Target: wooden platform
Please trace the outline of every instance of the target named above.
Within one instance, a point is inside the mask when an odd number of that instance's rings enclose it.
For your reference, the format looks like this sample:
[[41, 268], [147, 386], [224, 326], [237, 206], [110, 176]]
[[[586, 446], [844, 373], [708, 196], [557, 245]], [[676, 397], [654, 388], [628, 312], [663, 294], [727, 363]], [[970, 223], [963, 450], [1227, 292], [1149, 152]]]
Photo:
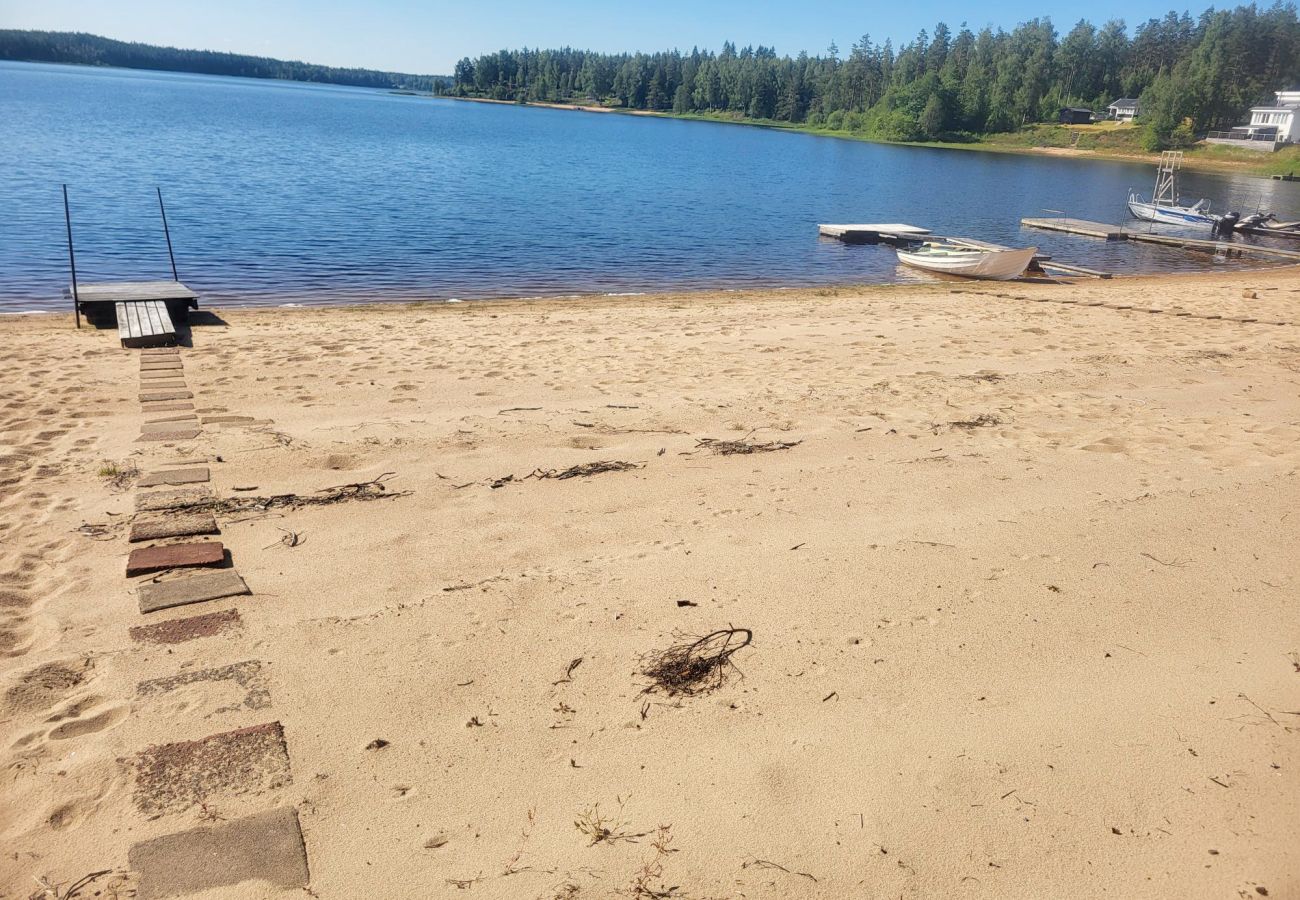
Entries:
[[159, 281], [86, 283], [77, 283], [77, 296], [82, 306], [95, 303], [114, 303], [128, 301], [154, 300], [161, 301], [184, 301], [193, 308], [197, 308], [198, 295], [179, 281], [163, 280]]
[[136, 300], [132, 301], [118, 301], [114, 304], [120, 340], [123, 347], [134, 348], [171, 345], [176, 343], [176, 330], [168, 311], [165, 300]]
[[901, 223], [885, 223], [881, 224], [818, 224], [819, 235], [836, 239], [849, 243], [890, 243], [905, 239], [915, 239], [931, 234], [929, 229]]
[[1057, 218], [1025, 218], [1020, 221], [1022, 226], [1089, 236], [1109, 240], [1123, 240], [1128, 235], [1121, 226], [1063, 217]]
[[1156, 233], [1145, 230], [1127, 230], [1120, 226], [1063, 218], [1042, 219], [1038, 218], [1027, 218], [1020, 221], [1023, 226], [1070, 233], [1113, 240], [1124, 240], [1220, 254], [1227, 257], [1249, 256], [1300, 261], [1300, 251], [1286, 250], [1277, 248], [1231, 241], [1203, 239]]

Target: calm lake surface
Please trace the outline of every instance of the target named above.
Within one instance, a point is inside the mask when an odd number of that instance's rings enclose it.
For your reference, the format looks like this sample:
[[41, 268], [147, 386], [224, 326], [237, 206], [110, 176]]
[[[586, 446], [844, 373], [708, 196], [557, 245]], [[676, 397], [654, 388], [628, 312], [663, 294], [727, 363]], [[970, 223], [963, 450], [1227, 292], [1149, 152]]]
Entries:
[[[164, 191], [180, 277], [211, 303], [324, 303], [379, 299], [440, 299], [918, 280], [884, 247], [846, 246], [816, 237], [818, 222], [905, 222], [1008, 244], [1035, 244], [1061, 260], [1118, 272], [1185, 271], [1239, 265], [1203, 255], [1021, 230], [1018, 219], [1050, 209], [1105, 222], [1123, 221], [1128, 188], [1149, 192], [1153, 169], [1141, 165], [888, 146], [726, 125], [438, 100], [342, 87], [111, 69], [0, 62], [0, 311], [66, 308], [67, 258], [60, 184], [69, 183], [79, 276], [83, 281], [171, 276], [153, 186]], [[1182, 194], [1211, 197], [1215, 210], [1270, 208], [1285, 218], [1300, 219], [1300, 184], [1245, 177], [1188, 174]]]

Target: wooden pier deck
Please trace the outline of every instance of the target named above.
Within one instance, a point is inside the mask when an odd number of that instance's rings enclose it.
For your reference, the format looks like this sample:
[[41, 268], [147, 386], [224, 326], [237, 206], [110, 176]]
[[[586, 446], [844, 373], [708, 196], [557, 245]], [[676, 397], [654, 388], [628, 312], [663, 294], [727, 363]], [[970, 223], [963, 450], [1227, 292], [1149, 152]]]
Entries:
[[164, 301], [160, 300], [116, 301], [115, 308], [121, 346], [129, 348], [138, 348], [176, 344], [176, 330]]
[[1027, 218], [1020, 220], [1023, 226], [1095, 237], [1110, 240], [1123, 240], [1126, 236], [1124, 229], [1119, 226], [1065, 217], [1056, 218]]
[[[157, 281], [78, 283], [75, 292], [77, 312], [90, 318], [108, 320], [110, 313], [114, 317], [123, 347], [163, 346], [176, 343], [177, 336], [173, 316], [180, 315], [183, 319], [189, 308], [198, 308], [198, 295], [180, 281]], [[70, 288], [66, 294], [74, 294]]]
[[1025, 218], [1020, 221], [1023, 226], [1113, 240], [1123, 240], [1219, 254], [1229, 257], [1240, 257], [1245, 256], [1280, 259], [1300, 262], [1300, 251], [1229, 241], [1211, 240], [1156, 233], [1144, 230], [1129, 230], [1122, 227], [1080, 220], [1056, 218], [1051, 219]]
[[837, 239], [847, 243], [862, 244], [891, 243], [915, 240], [931, 234], [930, 230], [922, 227], [898, 223], [886, 223], [882, 224], [818, 224], [819, 235]]

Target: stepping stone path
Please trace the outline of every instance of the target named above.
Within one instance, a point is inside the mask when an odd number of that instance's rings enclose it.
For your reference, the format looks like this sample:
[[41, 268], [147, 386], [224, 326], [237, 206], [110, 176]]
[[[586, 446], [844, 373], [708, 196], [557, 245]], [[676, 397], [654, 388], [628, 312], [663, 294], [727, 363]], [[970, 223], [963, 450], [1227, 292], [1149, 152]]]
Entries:
[[[311, 877], [296, 808], [279, 807], [247, 817], [163, 835], [134, 844], [128, 852], [129, 867], [139, 875], [138, 898], [150, 900], [220, 889], [254, 879], [284, 889], [305, 889]], [[147, 748], [136, 755], [134, 804], [152, 820], [189, 811], [215, 797], [255, 796], [293, 784], [282, 723], [275, 722]], [[269, 679], [260, 660], [248, 660], [195, 670], [178, 645], [203, 638], [238, 634], [243, 624], [238, 609], [229, 608], [130, 627], [130, 638], [139, 644], [173, 646], [180, 672], [140, 682], [135, 697], [145, 701], [141, 714], [148, 715], [148, 699], [207, 684], [233, 684], [244, 692], [231, 703], [227, 693], [210, 716], [270, 708]], [[191, 541], [138, 547], [126, 559], [127, 578], [181, 569], [179, 577], [141, 583], [135, 589], [141, 613], [244, 596], [252, 592], [234, 568], [194, 571], [225, 565], [226, 549], [219, 541]], [[215, 500], [206, 458], [193, 456], [182, 446], [177, 457], [138, 479], [139, 488], [165, 488], [138, 494], [128, 542], [137, 543], [221, 533], [212, 510], [200, 508]], [[146, 419], [137, 441], [181, 443], [200, 437], [204, 425], [241, 425], [256, 421], [247, 415], [197, 415], [178, 347], [144, 349], [140, 354], [140, 404]]]
[[127, 578], [178, 568], [204, 567], [217, 566], [224, 562], [224, 546], [219, 542], [197, 542], [140, 548], [132, 551], [128, 558], [126, 572]]
[[309, 882], [308, 862], [296, 808], [281, 807], [258, 814], [208, 827], [199, 827], [136, 844], [128, 851], [129, 866], [140, 875], [137, 900], [154, 900], [215, 889], [257, 879], [283, 889], [306, 888]]

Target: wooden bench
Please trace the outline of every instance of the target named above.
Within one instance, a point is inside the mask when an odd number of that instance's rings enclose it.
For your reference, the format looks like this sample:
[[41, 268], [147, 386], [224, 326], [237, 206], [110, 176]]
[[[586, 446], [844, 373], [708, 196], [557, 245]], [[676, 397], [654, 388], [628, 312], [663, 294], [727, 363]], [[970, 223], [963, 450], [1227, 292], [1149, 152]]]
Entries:
[[161, 300], [137, 300], [133, 301], [120, 301], [115, 304], [119, 335], [123, 347], [135, 348], [176, 344], [176, 331], [168, 311], [166, 302]]

